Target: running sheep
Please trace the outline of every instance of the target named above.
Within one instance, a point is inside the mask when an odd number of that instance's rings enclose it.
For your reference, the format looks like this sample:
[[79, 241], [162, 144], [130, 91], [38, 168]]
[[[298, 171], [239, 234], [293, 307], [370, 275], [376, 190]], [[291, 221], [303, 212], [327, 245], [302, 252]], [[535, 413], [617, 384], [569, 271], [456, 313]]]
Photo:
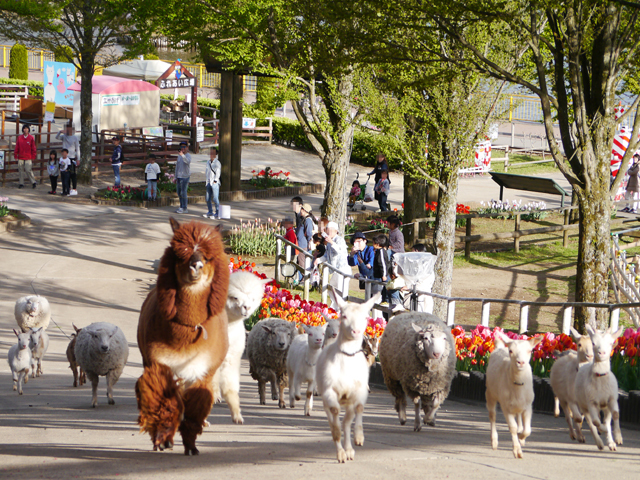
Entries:
[[[258, 381], [260, 404], [266, 404], [266, 381], [271, 383], [272, 400], [278, 400], [278, 408], [286, 408], [284, 397], [284, 389], [288, 383], [286, 364], [286, 359], [289, 347], [296, 334], [295, 323], [275, 318], [270, 318], [258, 322], [249, 333], [247, 341], [247, 355], [250, 365], [250, 373], [253, 379]], [[277, 382], [279, 390], [275, 390]]]
[[13, 331], [18, 339], [18, 343], [12, 346], [8, 352], [8, 362], [11, 369], [13, 381], [13, 391], [17, 390], [19, 395], [23, 395], [22, 384], [24, 379], [25, 384], [28, 379], [29, 369], [31, 365], [31, 351], [29, 347], [30, 341], [30, 333], [19, 333], [14, 329]]
[[455, 352], [455, 344], [449, 328], [435, 315], [417, 312], [410, 312], [398, 315], [388, 323], [380, 341], [380, 361], [385, 383], [390, 392], [395, 398], [395, 406], [401, 425], [406, 424], [406, 396], [410, 397], [415, 407], [414, 431], [421, 431], [420, 408], [424, 409], [424, 423], [434, 427], [436, 412], [447, 397], [455, 374], [456, 357]]
[[16, 301], [14, 313], [17, 324], [24, 334], [30, 329], [41, 327], [46, 330], [50, 322], [51, 314], [50, 305], [46, 298], [38, 295], [28, 295], [20, 298]]
[[104, 322], [96, 322], [80, 330], [77, 335], [75, 349], [75, 354], [78, 364], [92, 383], [92, 408], [97, 406], [97, 389], [100, 376], [107, 376], [107, 395], [109, 404], [115, 404], [113, 397], [113, 387], [121, 375], [128, 358], [129, 350], [128, 344], [122, 330], [115, 325]]

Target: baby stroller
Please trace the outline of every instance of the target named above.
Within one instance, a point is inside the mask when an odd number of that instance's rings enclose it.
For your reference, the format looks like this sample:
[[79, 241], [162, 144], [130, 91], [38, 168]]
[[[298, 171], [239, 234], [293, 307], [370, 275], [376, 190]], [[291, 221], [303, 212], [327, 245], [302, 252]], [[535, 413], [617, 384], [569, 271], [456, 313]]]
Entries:
[[[360, 210], [365, 210], [364, 202], [368, 202], [373, 201], [373, 196], [372, 187], [367, 187], [370, 179], [370, 174], [368, 174], [366, 183], [360, 185], [360, 194], [356, 197], [354, 202], [352, 204], [349, 197], [347, 207], [352, 211], [357, 211], [358, 207], [360, 207]], [[357, 173], [356, 181], [359, 181], [359, 173]]]

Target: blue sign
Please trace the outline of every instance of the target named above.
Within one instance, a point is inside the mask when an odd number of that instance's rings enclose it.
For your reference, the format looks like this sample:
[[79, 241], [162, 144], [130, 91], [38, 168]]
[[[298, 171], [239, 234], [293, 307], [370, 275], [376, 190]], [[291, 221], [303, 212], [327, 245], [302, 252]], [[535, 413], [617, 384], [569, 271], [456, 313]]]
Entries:
[[75, 81], [75, 68], [73, 64], [69, 63], [44, 61], [44, 98], [45, 102], [53, 102], [57, 105], [62, 106], [73, 106], [73, 96], [74, 92], [68, 89]]

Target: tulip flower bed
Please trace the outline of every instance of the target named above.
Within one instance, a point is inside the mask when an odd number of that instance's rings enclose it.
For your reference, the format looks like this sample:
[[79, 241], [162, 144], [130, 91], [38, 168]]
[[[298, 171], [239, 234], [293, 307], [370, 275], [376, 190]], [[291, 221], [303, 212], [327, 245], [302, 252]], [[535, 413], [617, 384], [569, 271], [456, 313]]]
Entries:
[[287, 186], [292, 185], [289, 181], [290, 172], [286, 172], [282, 170], [276, 172], [269, 167], [259, 171], [252, 170], [252, 177], [249, 182], [254, 188], [263, 189]]

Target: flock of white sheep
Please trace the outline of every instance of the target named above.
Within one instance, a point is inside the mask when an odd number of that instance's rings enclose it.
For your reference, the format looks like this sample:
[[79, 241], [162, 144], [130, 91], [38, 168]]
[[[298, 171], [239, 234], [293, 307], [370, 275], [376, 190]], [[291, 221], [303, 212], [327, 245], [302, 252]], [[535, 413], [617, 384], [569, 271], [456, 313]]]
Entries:
[[[285, 409], [284, 389], [288, 386], [290, 408], [302, 398], [301, 385], [306, 383], [304, 415], [312, 415], [314, 394], [320, 396], [328, 419], [339, 462], [353, 459], [355, 454], [351, 438], [351, 425], [355, 421], [353, 443], [359, 447], [364, 443], [363, 415], [369, 392], [369, 371], [378, 353], [386, 386], [395, 399], [395, 407], [402, 425], [406, 423], [407, 396], [413, 401], [415, 410], [414, 431], [420, 431], [422, 424], [435, 425], [436, 412], [448, 395], [455, 372], [456, 359], [455, 344], [449, 328], [435, 316], [427, 313], [407, 312], [392, 318], [379, 341], [365, 336], [368, 315], [379, 295], [362, 304], [349, 303], [334, 295], [339, 311], [339, 319], [328, 319], [324, 326], [295, 328], [293, 323], [273, 318], [259, 321], [247, 336], [243, 322], [260, 306], [265, 281], [248, 272], [237, 272], [231, 275], [226, 309], [229, 322], [229, 352], [213, 380], [215, 401], [225, 400], [230, 409], [233, 423], [243, 424], [239, 396], [241, 359], [246, 346], [251, 375], [258, 383], [260, 403], [266, 404], [266, 384], [270, 383], [272, 399]], [[605, 434], [607, 446], [612, 450], [622, 443], [619, 421], [617, 380], [610, 370], [610, 353], [621, 330], [600, 332], [588, 327], [588, 337], [572, 331], [579, 349], [566, 354], [557, 360], [551, 372], [551, 384], [556, 396], [556, 417], [561, 405], [568, 423], [571, 438], [583, 443], [582, 424], [585, 418], [599, 449], [605, 448], [600, 433]], [[530, 359], [532, 350], [542, 337], [514, 341], [500, 334], [489, 361], [486, 376], [486, 401], [491, 427], [491, 446], [497, 450], [496, 407], [499, 403], [506, 419], [512, 439], [514, 457], [521, 458], [526, 439], [531, 433], [532, 406], [534, 397]], [[106, 376], [108, 402], [113, 405], [113, 387], [120, 377], [128, 357], [128, 345], [121, 328], [101, 321], [75, 331], [66, 350], [76, 387], [91, 379], [93, 408], [97, 405], [98, 376]], [[31, 373], [32, 379], [42, 374], [42, 361], [50, 341], [46, 332], [51, 316], [50, 303], [42, 296], [30, 295], [16, 301], [15, 315], [20, 331], [14, 330], [19, 342], [9, 349], [8, 358], [13, 378], [13, 388], [21, 395]], [[342, 424], [339, 414], [344, 409]]]

